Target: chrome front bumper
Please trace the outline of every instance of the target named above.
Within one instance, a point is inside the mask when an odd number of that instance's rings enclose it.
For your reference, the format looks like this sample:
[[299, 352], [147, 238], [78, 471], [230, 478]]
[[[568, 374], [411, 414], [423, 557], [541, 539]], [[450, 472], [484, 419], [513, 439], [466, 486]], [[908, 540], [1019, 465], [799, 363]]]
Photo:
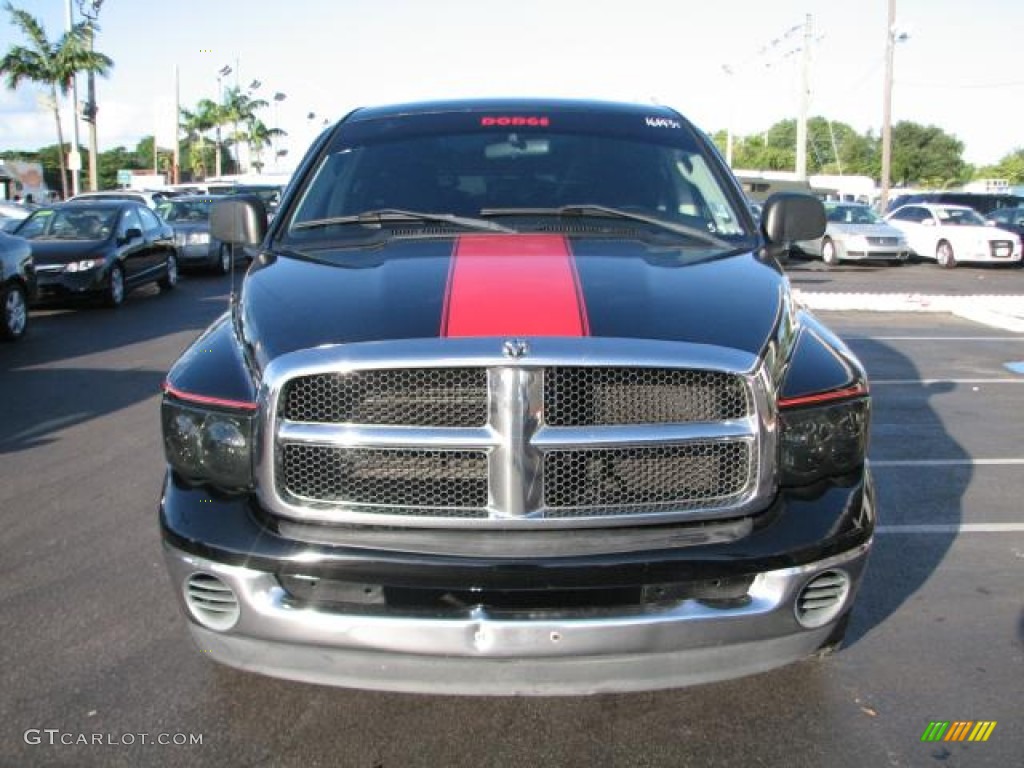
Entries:
[[[373, 615], [294, 607], [273, 573], [217, 563], [183, 552], [165, 542], [164, 549], [175, 592], [191, 622], [189, 627], [199, 648], [219, 662], [242, 669], [289, 679], [350, 687], [407, 692], [486, 695], [562, 695], [670, 688], [733, 678], [771, 669], [803, 658], [821, 646], [854, 599], [870, 549], [870, 541], [841, 555], [798, 567], [762, 572], [754, 578], [744, 605], [728, 607], [710, 606], [692, 599], [649, 610], [595, 618], [496, 618], [480, 608], [459, 619], [412, 615]], [[840, 571], [849, 577], [850, 587], [836, 616], [824, 626], [806, 630], [796, 619], [795, 606], [799, 593], [815, 576], [826, 571]], [[215, 577], [232, 591], [237, 601], [237, 619], [230, 628], [219, 632], [200, 625], [186, 597], [186, 584], [197, 574]]]

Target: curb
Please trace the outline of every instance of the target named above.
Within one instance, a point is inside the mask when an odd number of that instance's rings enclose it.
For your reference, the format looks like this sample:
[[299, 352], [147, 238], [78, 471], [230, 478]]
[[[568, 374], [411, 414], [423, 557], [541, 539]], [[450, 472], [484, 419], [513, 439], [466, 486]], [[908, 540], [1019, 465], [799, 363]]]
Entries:
[[833, 293], [809, 292], [794, 288], [793, 295], [799, 303], [811, 310], [832, 311], [917, 312], [936, 312], [947, 313], [982, 324], [1017, 333], [1024, 333], [1024, 295], [977, 295], [965, 296], [941, 295], [925, 295], [917, 293]]

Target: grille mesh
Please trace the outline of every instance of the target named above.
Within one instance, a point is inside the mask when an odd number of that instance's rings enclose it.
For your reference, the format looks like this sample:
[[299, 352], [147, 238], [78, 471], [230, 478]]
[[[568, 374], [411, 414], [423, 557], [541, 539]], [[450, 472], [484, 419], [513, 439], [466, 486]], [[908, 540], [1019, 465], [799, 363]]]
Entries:
[[396, 514], [417, 514], [408, 507], [428, 509], [431, 516], [483, 516], [488, 497], [486, 452], [479, 451], [357, 449], [326, 446], [286, 445], [283, 450], [283, 482], [286, 493], [299, 498], [328, 502], [388, 506], [379, 510], [367, 509], [360, 511]]
[[487, 371], [482, 368], [441, 369], [366, 370], [347, 373], [327, 373], [300, 377], [288, 383], [283, 395], [283, 418], [299, 422], [413, 426], [464, 427], [482, 426], [487, 420]]
[[[544, 480], [544, 504], [555, 511], [550, 516], [572, 516], [572, 508], [586, 508], [586, 514], [594, 514], [593, 508], [669, 504], [676, 506], [709, 506], [709, 502], [729, 503], [748, 486], [751, 470], [751, 450], [746, 442], [707, 442], [675, 446], [639, 447], [634, 448], [556, 451], [545, 455]], [[612, 509], [610, 513], [621, 513], [622, 509]]]
[[550, 426], [569, 427], [583, 426], [707, 422], [744, 418], [749, 414], [751, 405], [742, 378], [718, 372], [694, 370], [674, 370], [639, 368], [604, 368], [554, 367], [546, 369], [544, 378], [545, 420]]

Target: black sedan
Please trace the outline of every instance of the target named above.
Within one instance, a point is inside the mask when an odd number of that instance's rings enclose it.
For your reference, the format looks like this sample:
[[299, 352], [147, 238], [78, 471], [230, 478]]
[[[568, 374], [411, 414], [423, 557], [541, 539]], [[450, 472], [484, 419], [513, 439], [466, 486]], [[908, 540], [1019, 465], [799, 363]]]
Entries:
[[139, 203], [115, 200], [98, 202], [70, 202], [36, 211], [17, 228], [15, 234], [29, 240], [36, 267], [40, 302], [81, 297], [99, 298], [108, 306], [115, 307], [121, 304], [129, 290], [150, 282], [157, 282], [162, 290], [172, 289], [178, 281], [178, 264], [172, 229], [151, 210]]
[[181, 196], [163, 201], [157, 206], [157, 212], [173, 229], [181, 267], [194, 266], [209, 268], [220, 274], [226, 274], [231, 270], [232, 258], [229, 246], [210, 236], [210, 209], [213, 199], [208, 196]]
[[28, 304], [34, 298], [36, 289], [36, 280], [31, 249], [27, 241], [0, 232], [0, 313], [0, 340], [12, 341], [20, 339], [25, 333], [28, 323]]

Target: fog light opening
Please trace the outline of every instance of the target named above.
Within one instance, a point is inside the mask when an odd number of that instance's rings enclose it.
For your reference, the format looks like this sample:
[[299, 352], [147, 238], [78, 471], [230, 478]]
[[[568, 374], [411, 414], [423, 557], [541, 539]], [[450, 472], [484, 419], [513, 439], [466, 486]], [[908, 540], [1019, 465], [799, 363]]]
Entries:
[[832, 569], [818, 574], [808, 581], [798, 594], [794, 605], [795, 617], [802, 626], [809, 629], [819, 628], [834, 620], [841, 612], [845, 606], [850, 592], [851, 581], [849, 576], [844, 571]]
[[184, 587], [185, 602], [193, 618], [202, 625], [210, 629], [222, 632], [231, 629], [240, 618], [240, 607], [238, 599], [231, 587], [218, 577], [204, 573], [194, 573], [186, 581]]

